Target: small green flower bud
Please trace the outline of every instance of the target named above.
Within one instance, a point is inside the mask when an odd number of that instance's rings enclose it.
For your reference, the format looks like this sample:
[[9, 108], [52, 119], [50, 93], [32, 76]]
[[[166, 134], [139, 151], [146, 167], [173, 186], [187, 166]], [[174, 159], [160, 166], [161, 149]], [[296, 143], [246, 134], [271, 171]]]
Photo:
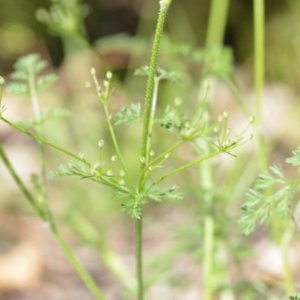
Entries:
[[113, 155], [111, 158], [111, 162], [115, 162], [117, 159], [117, 155]]
[[149, 154], [151, 157], [154, 157], [155, 153], [154, 149], [153, 151], [152, 149]]
[[141, 163], [144, 164], [145, 164], [146, 160], [145, 157], [141, 157], [140, 160]]
[[119, 173], [120, 176], [123, 177], [125, 176], [125, 171], [124, 170], [120, 170]]
[[96, 75], [96, 69], [93, 67], [92, 66], [90, 73], [91, 71], [91, 75], [94, 76]]
[[114, 174], [112, 170], [107, 170], [106, 175], [109, 176], [113, 176]]
[[213, 130], [215, 134], [216, 133], [219, 133], [220, 132], [220, 128], [217, 126], [215, 126]]
[[182, 99], [177, 97], [176, 97], [174, 101], [174, 105], [178, 107], [181, 106], [182, 102]]
[[224, 119], [227, 119], [229, 115], [230, 114], [226, 111], [224, 111], [222, 115]]
[[111, 71], [107, 71], [106, 76], [106, 77], [109, 81], [112, 77], [112, 72]]
[[100, 141], [99, 139], [98, 146], [99, 148], [103, 148], [104, 146], [104, 141], [102, 138]]

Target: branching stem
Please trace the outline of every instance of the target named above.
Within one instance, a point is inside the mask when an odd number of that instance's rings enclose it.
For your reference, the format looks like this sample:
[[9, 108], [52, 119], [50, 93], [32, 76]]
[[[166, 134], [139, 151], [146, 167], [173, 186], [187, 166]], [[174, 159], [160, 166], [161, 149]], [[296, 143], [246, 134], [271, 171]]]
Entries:
[[[152, 128], [154, 120], [156, 106], [155, 85], [155, 78], [157, 67], [160, 44], [168, 8], [172, 0], [160, 0], [160, 8], [152, 49], [145, 97], [144, 112], [143, 125], [142, 140], [141, 153], [140, 157], [144, 159], [144, 162], [141, 162], [140, 173], [141, 171], [141, 178], [144, 171], [144, 166], [149, 164], [151, 146], [152, 132]], [[141, 212], [140, 219], [136, 220], [136, 269], [138, 289], [138, 300], [144, 300], [144, 292], [142, 256], [142, 224], [143, 216]], [[139, 186], [139, 192], [143, 191], [145, 187], [145, 180], [142, 180], [143, 184]]]

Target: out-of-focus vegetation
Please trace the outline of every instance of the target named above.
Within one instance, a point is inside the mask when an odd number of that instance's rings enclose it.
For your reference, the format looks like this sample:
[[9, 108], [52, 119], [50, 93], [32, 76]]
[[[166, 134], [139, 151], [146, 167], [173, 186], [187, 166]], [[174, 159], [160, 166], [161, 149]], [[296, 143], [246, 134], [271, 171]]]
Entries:
[[[167, 179], [168, 189], [143, 195], [155, 201], [145, 206], [145, 285], [148, 299], [155, 299], [165, 293], [165, 299], [283, 299], [299, 290], [299, 271], [292, 266], [300, 262], [294, 254], [299, 247], [295, 234], [298, 227], [299, 206], [297, 202], [298, 182], [290, 165], [297, 167], [298, 162], [279, 167], [299, 144], [297, 125], [299, 107], [297, 103], [299, 47], [299, 1], [287, 0], [265, 1], [265, 52], [266, 80], [261, 97], [261, 121], [253, 100], [255, 92], [253, 10], [253, 1], [230, 0], [224, 32], [224, 48], [221, 41], [207, 43], [209, 16], [212, 1], [203, 0], [172, 1], [161, 44], [156, 77], [159, 82], [157, 113], [154, 126], [156, 131], [149, 157], [153, 168], [161, 175], [154, 183], [165, 180], [163, 171], [172, 169], [216, 152], [224, 154], [190, 171], [176, 174], [174, 181]], [[136, 171], [146, 158], [140, 156], [141, 122], [148, 69], [142, 67], [149, 64], [159, 1], [53, 0], [0, 0], [0, 75], [6, 79], [3, 97], [3, 112], [25, 135], [0, 122], [0, 141], [21, 179], [37, 197], [37, 213], [47, 222], [47, 209], [39, 210], [44, 200], [55, 217], [52, 222], [72, 231], [65, 236], [75, 239], [74, 248], [87, 245], [96, 251], [105, 267], [115, 278], [108, 278], [94, 270], [96, 280], [104, 290], [115, 294], [107, 299], [134, 299], [135, 287], [132, 262], [134, 238], [132, 220], [123, 214], [124, 210], [134, 217], [139, 217], [141, 212], [134, 202], [125, 203], [107, 188], [85, 180], [89, 178], [108, 186], [123, 186], [123, 166], [127, 167], [126, 184], [134, 186], [140, 178]], [[0, 169], [1, 182], [0, 209], [3, 214], [32, 217], [32, 213], [1, 162]], [[194, 141], [170, 158], [162, 150], [181, 139]], [[261, 168], [256, 139], [261, 135], [265, 146], [266, 163], [277, 166], [268, 170]], [[43, 144], [44, 140], [71, 150], [75, 162], [66, 158], [67, 151], [55, 151]], [[158, 203], [166, 196], [179, 200], [177, 186], [183, 187], [183, 201]], [[258, 230], [253, 238], [245, 238], [237, 224], [244, 211], [241, 228], [248, 234], [258, 225]], [[120, 157], [115, 142], [106, 143], [116, 134], [125, 161], [116, 162]], [[85, 158], [89, 161], [105, 161], [104, 165], [86, 169]], [[0, 277], [0, 291], [15, 290], [19, 287], [7, 288]], [[83, 179], [56, 179], [62, 175], [78, 176]], [[57, 241], [67, 250], [61, 236], [56, 234]], [[96, 177], [101, 167], [107, 171], [102, 177]], [[254, 116], [261, 123], [251, 128]], [[22, 240], [27, 238], [12, 231], [12, 235]], [[29, 136], [38, 135], [37, 144]], [[264, 228], [263, 223], [271, 224], [271, 229]], [[90, 290], [94, 289], [93, 284], [87, 279]], [[39, 97], [39, 104], [33, 102]], [[44, 76], [53, 73], [57, 76]], [[241, 143], [243, 147], [235, 149]]]

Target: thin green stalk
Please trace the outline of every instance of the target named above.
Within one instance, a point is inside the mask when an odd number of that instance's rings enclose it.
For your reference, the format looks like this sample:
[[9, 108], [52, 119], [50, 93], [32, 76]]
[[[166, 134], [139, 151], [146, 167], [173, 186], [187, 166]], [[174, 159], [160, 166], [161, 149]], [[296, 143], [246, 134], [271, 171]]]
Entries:
[[[142, 175], [144, 171], [144, 166], [149, 164], [151, 144], [153, 120], [156, 106], [154, 95], [155, 91], [155, 75], [157, 67], [160, 44], [168, 8], [172, 0], [161, 0], [159, 14], [153, 42], [148, 76], [145, 97], [143, 127], [142, 138], [141, 153], [140, 157], [143, 158], [140, 169]], [[141, 212], [140, 219], [137, 219], [135, 224], [136, 236], [136, 268], [138, 296], [138, 300], [144, 300], [144, 286], [143, 273], [142, 238], [143, 216]], [[146, 187], [144, 182], [143, 185], [138, 187], [140, 192]]]
[[2, 111], [2, 99], [4, 87], [5, 80], [4, 79], [1, 75], [0, 78], [0, 116], [2, 112], [1, 109]]
[[216, 150], [218, 151], [213, 152], [208, 155], [190, 162], [177, 168], [176, 168], [169, 172], [165, 174], [158, 179], [152, 184], [155, 185], [156, 185], [167, 178], [181, 171], [196, 165], [208, 160], [225, 151], [220, 150]]
[[4, 151], [2, 147], [0, 147], [0, 156], [6, 167], [9, 172], [22, 193], [27, 200], [42, 220], [48, 223], [50, 229], [58, 243], [77, 272], [82, 279], [90, 290], [95, 296], [99, 300], [104, 300], [106, 299], [101, 291], [95, 282], [85, 269], [77, 259], [74, 255], [71, 249], [60, 234], [58, 230], [55, 225], [52, 215], [49, 213], [45, 214], [39, 206], [38, 202], [35, 198], [27, 188], [22, 180], [18, 175], [9, 160]]
[[109, 129], [110, 134], [116, 153], [124, 171], [126, 172], [126, 167], [120, 150], [118, 142], [113, 125], [111, 121], [111, 114], [109, 113], [109, 109], [107, 103], [109, 99], [110, 95], [110, 80], [112, 76], [111, 72], [107, 72], [106, 77], [107, 81], [106, 79], [105, 91], [103, 94], [102, 89], [98, 81], [95, 68], [91, 68], [91, 73], [96, 89], [99, 100], [103, 107], [107, 124]]
[[[71, 152], [44, 139], [32, 133], [27, 131], [20, 127], [14, 124], [2, 116], [0, 116], [1, 120], [3, 121], [10, 126], [18, 131], [23, 133], [44, 144], [49, 146], [50, 147], [59, 151], [62, 153], [75, 159], [83, 162], [89, 167], [91, 167], [91, 163], [88, 162], [72, 152]], [[109, 181], [104, 180], [100, 181], [105, 185], [109, 186], [123, 192], [127, 193], [129, 191], [117, 184], [114, 184]]]
[[229, 5], [230, 0], [212, 0], [210, 10], [208, 27], [206, 41], [206, 46], [208, 47], [216, 45], [222, 45], [226, 26], [226, 23]]
[[149, 154], [151, 146], [151, 135], [153, 122], [152, 118], [154, 117], [152, 112], [153, 110], [153, 103], [155, 100], [154, 96], [155, 82], [155, 75], [157, 67], [158, 60], [158, 56], [160, 45], [162, 35], [168, 8], [172, 0], [161, 0], [160, 3], [160, 9], [152, 48], [148, 77], [145, 97], [144, 110], [143, 126], [141, 155], [145, 160], [145, 164], [148, 165], [149, 159]]
[[262, 131], [262, 102], [263, 92], [265, 80], [265, 51], [264, 47], [265, 39], [265, 13], [264, 0], [254, 0], [254, 77], [255, 99], [256, 130], [257, 132], [258, 143], [259, 165], [262, 170], [266, 170], [268, 166], [268, 162], [266, 146], [263, 138]]
[[206, 216], [204, 220], [204, 247], [203, 264], [204, 280], [203, 299], [206, 300], [212, 300], [213, 298], [213, 269], [214, 237], [214, 221], [211, 216]]
[[296, 292], [294, 282], [293, 276], [290, 264], [289, 257], [289, 248], [293, 237], [294, 231], [293, 227], [289, 226], [291, 227], [286, 228], [281, 238], [281, 253], [283, 262], [284, 272], [284, 283], [285, 289], [288, 294], [292, 294]]
[[144, 290], [143, 269], [143, 219], [143, 215], [141, 211], [141, 215], [139, 219], [136, 219], [135, 224], [135, 238], [136, 258], [136, 266], [137, 286], [137, 294], [138, 300], [143, 300], [144, 298]]
[[[28, 78], [29, 92], [33, 110], [35, 120], [37, 121], [36, 130], [39, 136], [44, 137], [42, 125], [40, 123], [41, 117], [41, 113], [39, 105], [39, 101], [37, 93], [35, 73], [34, 70], [34, 65], [28, 71]], [[40, 159], [40, 174], [42, 183], [40, 193], [40, 198], [44, 207], [44, 211], [50, 220], [51, 218], [48, 205], [46, 188], [47, 178], [46, 164], [45, 153], [45, 146], [42, 142], [38, 142], [39, 151]]]
[[110, 116], [108, 108], [106, 104], [103, 105], [106, 118], [107, 123], [111, 137], [116, 153], [123, 169], [123, 170], [127, 173], [125, 164], [123, 159], [122, 156], [117, 139], [115, 133], [114, 128], [111, 122], [111, 116]]
[[45, 215], [42, 210], [39, 206], [38, 202], [37, 202], [29, 191], [26, 187], [21, 179], [16, 172], [5, 152], [3, 148], [1, 146], [0, 149], [0, 156], [5, 166], [17, 185], [18, 187], [35, 211], [39, 216], [42, 220], [46, 221]]
[[110, 249], [108, 247], [106, 243], [103, 239], [99, 238], [99, 233], [97, 229], [87, 220], [80, 215], [76, 215], [71, 217], [72, 226], [78, 234], [84, 238], [86, 242], [96, 247], [99, 256], [103, 262], [112, 273], [119, 279], [122, 284], [128, 291], [132, 293], [135, 291], [136, 287], [134, 278], [127, 267], [123, 262], [119, 256]]
[[81, 278], [92, 293], [93, 293], [97, 300], [106, 300], [106, 298], [103, 293], [99, 288], [97, 284], [84, 267], [78, 260], [73, 253], [70, 247], [69, 246], [60, 234], [56, 227], [54, 226], [51, 230], [56, 240], [74, 268], [80, 276]]
[[77, 160], [82, 160], [79, 156], [63, 148], [58, 146], [39, 136], [35, 134], [25, 130], [21, 127], [11, 122], [2, 116], [1, 115], [1, 120], [3, 121], [11, 127], [22, 133], [23, 133], [31, 137], [37, 141], [39, 142], [47, 145]]

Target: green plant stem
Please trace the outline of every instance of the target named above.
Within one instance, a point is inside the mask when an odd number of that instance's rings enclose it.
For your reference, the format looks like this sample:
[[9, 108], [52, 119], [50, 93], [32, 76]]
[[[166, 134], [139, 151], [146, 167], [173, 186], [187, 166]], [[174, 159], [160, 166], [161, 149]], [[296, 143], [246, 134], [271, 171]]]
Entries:
[[10, 174], [14, 180], [20, 190], [24, 196], [42, 220], [47, 223], [56, 240], [67, 257], [73, 266], [87, 286], [90, 290], [96, 297], [96, 299], [100, 300], [104, 300], [106, 299], [101, 291], [95, 282], [85, 269], [77, 259], [74, 255], [71, 249], [60, 234], [55, 224], [52, 216], [50, 212], [44, 213], [40, 207], [39, 208], [38, 202], [35, 198], [27, 188], [24, 183], [18, 175], [9, 160], [4, 151], [2, 147], [0, 147], [0, 156]]
[[74, 268], [80, 276], [81, 278], [92, 293], [93, 293], [97, 300], [106, 300], [106, 298], [103, 293], [99, 288], [97, 284], [84, 267], [78, 260], [73, 253], [70, 247], [69, 246], [60, 234], [56, 227], [54, 225], [51, 229], [51, 230], [56, 240]]
[[4, 79], [1, 75], [0, 78], [0, 116], [2, 113], [2, 108], [3, 110], [2, 105], [2, 99], [4, 87], [5, 80]]
[[174, 169], [171, 171], [165, 174], [155, 181], [154, 181], [152, 185], [156, 185], [167, 178], [181, 171], [196, 165], [208, 160], [219, 154], [225, 152], [221, 150], [217, 150], [201, 158], [195, 160], [191, 162]]
[[25, 130], [19, 126], [11, 122], [2, 116], [1, 115], [1, 120], [5, 122], [8, 125], [16, 130], [29, 136], [37, 141], [47, 145], [73, 158], [77, 160], [82, 160], [79, 156], [63, 148], [58, 146], [39, 136], [35, 134]]
[[[143, 120], [142, 142], [141, 149], [141, 153], [140, 157], [144, 159], [144, 162], [141, 162], [140, 171], [142, 175], [144, 171], [144, 166], [149, 164], [149, 161], [151, 145], [153, 120], [155, 113], [156, 104], [155, 93], [155, 75], [157, 67], [160, 44], [168, 8], [172, 0], [161, 0], [159, 13], [153, 42], [148, 76], [145, 97]], [[143, 214], [141, 213], [140, 219], [137, 219], [135, 224], [136, 238], [136, 263], [137, 287], [138, 291], [137, 292], [138, 300], [144, 300], [144, 288], [143, 271], [142, 240]], [[143, 191], [145, 187], [145, 180], [144, 183], [139, 188], [139, 192]]]
[[289, 294], [296, 292], [294, 282], [293, 276], [290, 264], [289, 257], [289, 247], [294, 234], [294, 230], [291, 226], [287, 228], [286, 228], [281, 238], [281, 253], [283, 262], [284, 272], [284, 284], [286, 292]]
[[121, 259], [116, 253], [109, 249], [105, 241], [99, 237], [99, 233], [97, 229], [89, 222], [79, 214], [75, 215], [77, 216], [72, 216], [71, 219], [72, 226], [78, 234], [84, 238], [86, 242], [96, 247], [100, 258], [107, 267], [120, 281], [129, 292], [133, 293], [136, 287], [134, 278], [133, 277], [126, 266]]
[[105, 103], [103, 106], [106, 118], [107, 123], [111, 137], [116, 153], [124, 171], [127, 173], [126, 168], [119, 146], [115, 133], [114, 128], [111, 121], [111, 117], [109, 112], [107, 104]]
[[46, 221], [46, 218], [44, 213], [41, 208], [40, 208], [38, 203], [26, 187], [21, 179], [16, 172], [5, 152], [3, 148], [1, 146], [0, 149], [0, 156], [5, 166], [17, 185], [20, 190], [23, 194], [29, 203], [38, 215], [42, 220]]
[[[33, 110], [35, 120], [37, 121], [37, 125], [35, 127], [36, 131], [40, 137], [44, 137], [42, 125], [40, 123], [41, 117], [41, 113], [39, 105], [39, 101], [37, 93], [36, 83], [36, 79], [34, 70], [32, 65], [32, 68], [28, 70], [29, 77], [28, 78], [29, 92]], [[42, 142], [38, 142], [39, 151], [40, 159], [40, 175], [42, 184], [40, 188], [40, 199], [44, 208], [45, 213], [48, 215], [49, 219], [51, 219], [48, 205], [46, 189], [47, 177], [46, 165], [45, 152], [45, 146]]]
[[206, 46], [208, 47], [216, 45], [222, 45], [226, 26], [226, 22], [228, 11], [230, 1], [228, 0], [212, 0], [210, 10], [208, 27], [206, 41]]
[[[149, 159], [149, 154], [151, 146], [151, 135], [153, 123], [153, 119], [151, 120], [154, 116], [153, 112], [153, 108], [155, 99], [154, 97], [155, 85], [155, 75], [157, 67], [159, 49], [165, 21], [167, 13], [168, 7], [171, 1], [164, 1], [165, 4], [161, 4], [153, 43], [150, 62], [149, 71], [145, 96], [144, 109], [143, 125], [142, 142], [141, 157], [145, 158], [145, 164], [148, 165]], [[155, 112], [155, 106], [154, 109]]]
[[[18, 131], [23, 133], [42, 143], [47, 145], [52, 148], [55, 149], [64, 154], [71, 157], [84, 163], [89, 167], [91, 167], [91, 163], [87, 162], [89, 161], [84, 160], [79, 156], [71, 152], [44, 139], [38, 136], [37, 135], [25, 130], [22, 128], [14, 124], [2, 116], [0, 116], [0, 119], [4, 121], [7, 124]], [[117, 184], [114, 184], [109, 181], [107, 181], [103, 179], [101, 182], [103, 184], [109, 186], [122, 192], [128, 193], [127, 192], [129, 191], [127, 190], [116, 183]]]
[[105, 87], [105, 92], [103, 95], [101, 91], [102, 90], [97, 78], [95, 68], [92, 68], [91, 73], [96, 89], [99, 101], [103, 107], [104, 112], [106, 120], [106, 122], [108, 126], [110, 134], [116, 153], [124, 171], [127, 173], [126, 171], [126, 167], [122, 156], [116, 136], [115, 132], [114, 127], [111, 121], [111, 115], [107, 104], [110, 96], [110, 78], [107, 78], [107, 84]]
[[203, 261], [204, 283], [203, 293], [204, 291], [203, 299], [206, 300], [212, 300], [213, 298], [213, 269], [214, 237], [214, 222], [211, 216], [206, 216], [204, 220], [204, 250]]
[[140, 218], [135, 220], [135, 240], [136, 246], [135, 244], [136, 252], [136, 265], [137, 285], [137, 294], [138, 300], [143, 300], [144, 298], [144, 291], [143, 270], [143, 251], [142, 253], [143, 247], [143, 240], [142, 242], [143, 236], [143, 215], [141, 211], [141, 215]]
[[255, 102], [256, 130], [258, 141], [259, 163], [261, 170], [266, 170], [268, 166], [268, 162], [266, 146], [263, 138], [262, 131], [262, 102], [263, 92], [265, 77], [265, 52], [264, 48], [265, 38], [265, 16], [264, 18], [265, 11], [264, 4], [264, 0], [254, 0], [254, 68]]

